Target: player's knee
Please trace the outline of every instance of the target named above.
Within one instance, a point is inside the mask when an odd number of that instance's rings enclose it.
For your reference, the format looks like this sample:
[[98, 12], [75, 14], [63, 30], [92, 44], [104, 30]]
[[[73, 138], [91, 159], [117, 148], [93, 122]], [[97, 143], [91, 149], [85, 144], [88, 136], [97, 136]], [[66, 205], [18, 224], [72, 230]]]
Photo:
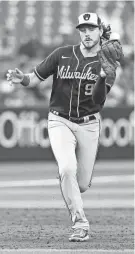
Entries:
[[88, 189], [88, 185], [81, 185], [83, 184], [79, 185], [80, 192], [83, 193]]
[[59, 168], [60, 174], [62, 177], [65, 176], [70, 176], [76, 174], [77, 167], [76, 163], [66, 162], [68, 163], [65, 163]]

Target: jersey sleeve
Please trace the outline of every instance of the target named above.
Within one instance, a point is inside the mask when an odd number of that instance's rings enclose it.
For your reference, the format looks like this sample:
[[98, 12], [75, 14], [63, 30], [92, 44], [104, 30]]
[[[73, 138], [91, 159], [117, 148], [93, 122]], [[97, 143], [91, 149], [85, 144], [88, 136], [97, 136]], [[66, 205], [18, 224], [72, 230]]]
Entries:
[[35, 67], [34, 71], [37, 77], [42, 81], [43, 81], [51, 75], [55, 73], [56, 70], [58, 65], [59, 55], [59, 48], [55, 50], [51, 53], [51, 54]]

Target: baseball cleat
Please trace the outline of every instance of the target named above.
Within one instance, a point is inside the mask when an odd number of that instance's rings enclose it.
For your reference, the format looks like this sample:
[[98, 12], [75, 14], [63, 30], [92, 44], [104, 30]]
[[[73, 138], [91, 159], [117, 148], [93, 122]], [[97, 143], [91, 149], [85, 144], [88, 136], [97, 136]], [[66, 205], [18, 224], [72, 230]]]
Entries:
[[74, 242], [82, 242], [90, 240], [89, 239], [89, 235], [88, 230], [82, 229], [74, 229], [74, 231], [70, 238], [69, 237], [69, 241]]

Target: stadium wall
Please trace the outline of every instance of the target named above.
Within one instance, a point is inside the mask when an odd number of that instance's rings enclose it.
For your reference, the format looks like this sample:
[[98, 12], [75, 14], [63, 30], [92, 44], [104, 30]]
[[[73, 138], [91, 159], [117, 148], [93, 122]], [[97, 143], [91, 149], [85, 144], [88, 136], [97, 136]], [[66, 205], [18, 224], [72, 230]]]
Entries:
[[[12, 108], [6, 108], [0, 109], [0, 161], [16, 161], [21, 160], [25, 161], [36, 160], [55, 160], [50, 146], [47, 129], [47, 120], [48, 110], [41, 108], [18, 108], [20, 109]], [[122, 108], [106, 108], [102, 110], [101, 119], [102, 117], [102, 129], [100, 138], [99, 151], [98, 149], [97, 159], [103, 160], [122, 159], [133, 159], [134, 155], [134, 116], [133, 108]]]

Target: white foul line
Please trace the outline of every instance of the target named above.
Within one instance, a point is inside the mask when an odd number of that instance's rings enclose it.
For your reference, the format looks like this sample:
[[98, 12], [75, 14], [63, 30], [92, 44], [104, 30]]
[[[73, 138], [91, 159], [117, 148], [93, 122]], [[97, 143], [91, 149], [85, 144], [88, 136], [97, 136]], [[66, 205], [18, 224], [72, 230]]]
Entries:
[[[38, 180], [25, 180], [7, 181], [0, 181], [0, 188], [20, 187], [24, 187], [39, 186], [43, 186], [47, 187], [48, 186], [57, 186], [59, 184], [59, 180], [57, 179], [43, 179], [45, 180], [40, 179]], [[121, 183], [134, 182], [134, 178], [133, 175], [118, 175], [116, 176], [108, 176], [94, 177], [92, 181], [92, 184], [97, 184], [114, 183]]]

